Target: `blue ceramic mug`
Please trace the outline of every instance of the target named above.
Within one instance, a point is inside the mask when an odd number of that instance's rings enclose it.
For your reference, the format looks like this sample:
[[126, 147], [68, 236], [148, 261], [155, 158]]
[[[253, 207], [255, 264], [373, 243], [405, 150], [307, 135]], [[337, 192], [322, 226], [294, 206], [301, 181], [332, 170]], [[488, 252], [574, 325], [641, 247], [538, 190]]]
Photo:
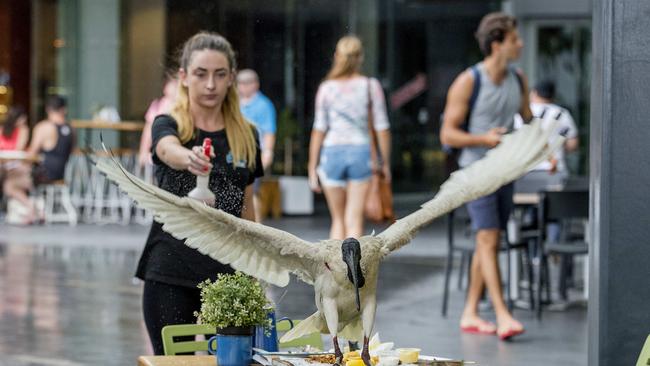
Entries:
[[[271, 352], [278, 352], [278, 339], [277, 335], [275, 313], [273, 310], [268, 313], [268, 318], [270, 319], [273, 326], [267, 334], [264, 327], [259, 325], [255, 327], [255, 331], [253, 337], [253, 347], [265, 350]], [[288, 321], [290, 324], [290, 329], [293, 328], [293, 324], [292, 320], [287, 317], [283, 317], [277, 321], [278, 323], [282, 321]]]
[[252, 356], [252, 337], [249, 335], [224, 335], [218, 334], [208, 339], [208, 350], [210, 354], [215, 354], [218, 366], [246, 366], [250, 365]]

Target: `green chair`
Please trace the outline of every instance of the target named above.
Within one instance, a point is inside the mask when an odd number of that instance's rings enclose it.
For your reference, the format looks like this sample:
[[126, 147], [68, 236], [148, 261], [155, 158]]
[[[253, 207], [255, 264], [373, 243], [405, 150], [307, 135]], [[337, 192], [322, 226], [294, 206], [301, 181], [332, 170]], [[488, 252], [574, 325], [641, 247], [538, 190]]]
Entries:
[[636, 366], [646, 366], [650, 365], [650, 334], [646, 339], [645, 343], [642, 349], [636, 364]]
[[[308, 345], [319, 349], [323, 351], [323, 343], [320, 332], [315, 332], [293, 340], [288, 342], [279, 342], [279, 348], [284, 348], [303, 347]], [[278, 338], [281, 338], [280, 334], [288, 331], [292, 328], [289, 320], [285, 318], [277, 321], [276, 325], [276, 329], [278, 333]], [[301, 320], [292, 320], [294, 326], [300, 323]]]
[[176, 325], [168, 325], [162, 328], [162, 336], [164, 351], [164, 355], [175, 355], [181, 353], [189, 353], [199, 351], [208, 351], [208, 344], [207, 340], [201, 341], [190, 340], [186, 341], [174, 341], [174, 337], [189, 336], [194, 336], [199, 334], [208, 335], [215, 335], [215, 329], [213, 326], [200, 324], [180, 324]]
[[[187, 336], [192, 336], [200, 334], [209, 335], [213, 335], [215, 331], [214, 327], [208, 325], [194, 324], [181, 324], [177, 325], [169, 325], [162, 328], [162, 336], [164, 351], [164, 355], [175, 355], [181, 353], [187, 353], [199, 351], [207, 351], [208, 347], [207, 340], [203, 341], [187, 340], [189, 341], [174, 341], [174, 337]], [[288, 342], [279, 343], [279, 348], [303, 347], [308, 345], [322, 350], [324, 346], [321, 336], [319, 332], [316, 332]], [[278, 333], [283, 333], [291, 329], [291, 325], [288, 319], [278, 321], [276, 325]], [[301, 320], [293, 320], [294, 325], [298, 324]]]

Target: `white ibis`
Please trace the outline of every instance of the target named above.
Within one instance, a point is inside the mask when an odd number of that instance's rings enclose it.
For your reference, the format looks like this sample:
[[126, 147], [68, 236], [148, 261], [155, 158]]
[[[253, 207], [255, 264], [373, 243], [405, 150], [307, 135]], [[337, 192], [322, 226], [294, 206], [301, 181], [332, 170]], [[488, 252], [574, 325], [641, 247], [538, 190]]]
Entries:
[[163, 224], [163, 229], [179, 239], [184, 239], [187, 245], [235, 269], [277, 286], [287, 286], [290, 272], [301, 280], [314, 286], [317, 311], [285, 335], [281, 341], [287, 341], [315, 331], [329, 332], [333, 338], [338, 363], [342, 356], [337, 339], [338, 335], [353, 340], [363, 340], [362, 359], [369, 366], [368, 342], [375, 318], [377, 281], [380, 262], [391, 252], [409, 243], [418, 230], [436, 218], [469, 201], [493, 192], [503, 185], [516, 179], [548, 157], [564, 141], [560, 136], [549, 144], [549, 136], [553, 128], [542, 129], [540, 120], [536, 120], [513, 133], [503, 136], [501, 143], [482, 159], [461, 170], [454, 172], [442, 186], [436, 196], [415, 212], [397, 221], [380, 234], [340, 240], [326, 240], [316, 243], [305, 241], [287, 232], [236, 217], [187, 197], [179, 197], [144, 182], [126, 171], [114, 158], [104, 158], [96, 161], [97, 168], [143, 207], [153, 211], [155, 219]]

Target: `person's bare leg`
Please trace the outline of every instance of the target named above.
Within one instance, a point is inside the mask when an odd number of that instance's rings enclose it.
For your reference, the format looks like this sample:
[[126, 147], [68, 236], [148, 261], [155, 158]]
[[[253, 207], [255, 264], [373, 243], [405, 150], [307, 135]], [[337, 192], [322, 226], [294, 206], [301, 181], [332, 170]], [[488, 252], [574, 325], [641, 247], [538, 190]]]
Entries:
[[344, 188], [340, 187], [323, 187], [324, 192], [330, 213], [332, 221], [330, 232], [330, 239], [345, 239], [345, 228], [344, 217], [346, 202], [346, 193]]
[[497, 322], [497, 334], [503, 334], [512, 330], [523, 330], [523, 325], [512, 316], [507, 307], [503, 298], [500, 274], [498, 263], [498, 254], [500, 239], [500, 229], [489, 229], [487, 230], [479, 230], [477, 234], [477, 245], [475, 255], [480, 262], [480, 266], [483, 277], [496, 314]]
[[29, 197], [28, 193], [32, 186], [31, 179], [28, 172], [22, 170], [22, 169], [18, 169], [9, 173], [3, 184], [3, 192], [7, 197], [15, 199], [21, 203], [21, 204], [29, 209], [29, 216], [28, 220], [31, 221], [36, 220], [38, 216], [33, 202]]
[[254, 204], [254, 208], [255, 221], [258, 223], [262, 223], [261, 200], [258, 193], [253, 195]]
[[[465, 329], [472, 328], [476, 328], [477, 331], [485, 333], [492, 333], [496, 332], [496, 325], [481, 318], [478, 313], [478, 305], [482, 295], [484, 287], [484, 280], [481, 268], [481, 262], [476, 254], [472, 256], [472, 258], [467, 296], [464, 309], [460, 321], [460, 327]], [[478, 249], [478, 235], [476, 246]]]
[[359, 238], [363, 234], [364, 224], [364, 208], [367, 196], [369, 185], [369, 181], [363, 182], [352, 182], [348, 183], [347, 187], [346, 204], [344, 216], [345, 228], [346, 228], [345, 237]]
[[7, 197], [15, 199], [19, 202], [26, 207], [32, 208], [32, 203], [27, 194], [25, 190], [13, 181], [11, 179], [7, 179], [4, 184], [3, 191]]

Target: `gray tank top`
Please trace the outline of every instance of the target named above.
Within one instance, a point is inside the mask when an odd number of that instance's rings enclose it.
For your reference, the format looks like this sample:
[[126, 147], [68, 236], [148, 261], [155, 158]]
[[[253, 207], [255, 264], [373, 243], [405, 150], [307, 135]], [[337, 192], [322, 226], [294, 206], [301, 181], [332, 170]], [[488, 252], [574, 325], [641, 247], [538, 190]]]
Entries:
[[[470, 116], [468, 132], [471, 134], [483, 134], [495, 127], [505, 127], [509, 132], [513, 130], [514, 117], [519, 111], [521, 104], [521, 88], [514, 70], [509, 69], [503, 81], [498, 85], [494, 83], [486, 72], [483, 62], [477, 64], [481, 80], [479, 92]], [[464, 167], [482, 158], [489, 149], [487, 147], [477, 146], [463, 148], [459, 160], [459, 166]]]

